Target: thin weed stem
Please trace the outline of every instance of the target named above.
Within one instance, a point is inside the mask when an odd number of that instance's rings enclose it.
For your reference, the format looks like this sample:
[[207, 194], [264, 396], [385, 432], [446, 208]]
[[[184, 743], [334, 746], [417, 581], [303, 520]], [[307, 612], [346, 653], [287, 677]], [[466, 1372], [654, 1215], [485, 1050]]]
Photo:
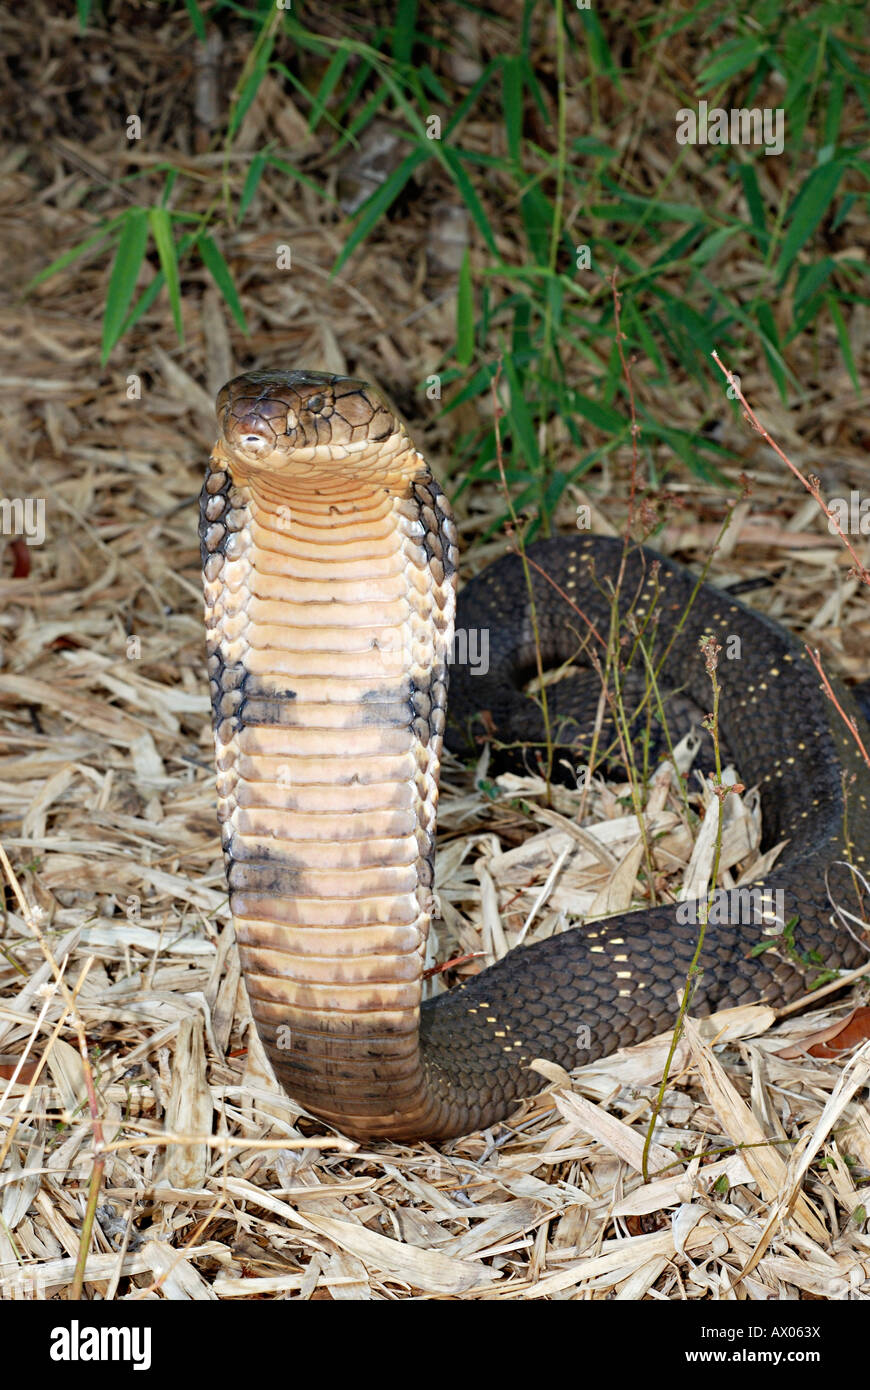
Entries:
[[683, 1028], [687, 1011], [695, 986], [699, 962], [703, 948], [710, 909], [714, 901], [721, 857], [724, 804], [729, 792], [742, 792], [743, 785], [723, 786], [719, 732], [719, 708], [721, 691], [717, 671], [721, 647], [714, 637], [708, 636], [701, 639], [699, 644], [704, 655], [706, 668], [711, 680], [713, 695], [713, 712], [704, 722], [713, 739], [716, 773], [711, 779], [711, 788], [718, 802], [716, 839], [708, 893], [706, 898], [701, 901], [699, 931], [694, 953], [684, 985], [677, 1017], [657, 1096], [653, 1106], [643, 1148], [642, 1171], [645, 1183], [649, 1181], [648, 1159], [655, 1126], [667, 1087], [670, 1069]]
[[554, 749], [544, 674], [540, 635], [530, 567], [525, 551], [524, 540], [508, 485], [504, 466], [500, 430], [501, 408], [498, 398], [498, 386], [501, 375], [501, 360], [492, 382], [492, 391], [497, 464], [514, 534], [517, 539], [517, 547], [523, 568], [529, 599], [530, 619], [534, 637], [536, 661], [540, 686], [540, 706], [545, 729], [546, 751], [546, 770], [547, 804], [550, 800], [550, 787], [554, 753]]

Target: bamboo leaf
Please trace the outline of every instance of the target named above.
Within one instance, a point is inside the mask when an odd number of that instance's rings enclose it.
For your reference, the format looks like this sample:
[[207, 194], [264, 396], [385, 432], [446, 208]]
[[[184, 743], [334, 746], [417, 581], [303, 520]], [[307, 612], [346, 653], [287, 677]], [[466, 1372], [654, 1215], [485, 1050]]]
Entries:
[[593, 9], [580, 10], [579, 18], [581, 26], [585, 31], [588, 51], [592, 66], [599, 73], [607, 73], [613, 81], [617, 89], [621, 89], [619, 78], [619, 70], [615, 63], [605, 38], [600, 21]]
[[393, 28], [393, 39], [392, 50], [395, 63], [410, 63], [415, 34], [418, 4], [418, 0], [399, 0], [396, 16]]
[[[125, 335], [146, 312], [154, 302], [162, 289], [165, 282], [165, 276], [163, 270], [159, 270], [142, 294], [137, 302], [124, 321], [120, 336]], [[178, 250], [178, 255], [180, 262], [194, 243], [197, 233], [187, 233], [181, 240]]]
[[119, 226], [127, 220], [129, 214], [126, 212], [109, 223], [93, 235], [75, 247], [65, 252], [26, 283], [23, 289], [23, 293], [27, 294], [34, 288], [60, 271], [92, 247], [104, 240]]
[[774, 317], [771, 307], [767, 302], [761, 301], [757, 306], [756, 312], [759, 326], [762, 334], [762, 347], [782, 400], [786, 402], [788, 397], [787, 380], [784, 360]]
[[756, 37], [746, 37], [720, 46], [717, 55], [701, 69], [698, 79], [698, 90], [707, 91], [750, 66], [754, 66], [764, 51], [763, 45]]
[[457, 339], [456, 358], [460, 365], [467, 366], [472, 362], [474, 348], [474, 323], [472, 283], [469, 251], [466, 246], [459, 275], [457, 299]]
[[778, 261], [779, 280], [781, 284], [800, 251], [809, 241], [818, 225], [827, 212], [844, 171], [844, 161], [833, 161], [815, 168], [805, 181], [792, 206], [791, 216]]
[[552, 224], [554, 215], [554, 208], [538, 185], [533, 185], [521, 198], [520, 207], [526, 238], [535, 263], [541, 267], [548, 263]]
[[126, 212], [111, 274], [103, 321], [101, 364], [105, 365], [120, 335], [126, 314], [134, 293], [137, 280], [144, 259], [148, 238], [148, 211], [142, 208], [133, 208]]
[[499, 256], [492, 231], [482, 206], [456, 152], [448, 146], [444, 146], [440, 154], [450, 172], [466, 206], [494, 257]]
[[795, 310], [799, 309], [818, 291], [821, 286], [836, 270], [836, 263], [830, 256], [811, 265], [799, 267], [793, 298]]
[[350, 50], [343, 48], [339, 48], [330, 62], [317, 90], [309, 117], [309, 129], [314, 132], [322, 117], [328, 102], [351, 56]]
[[521, 57], [513, 56], [505, 58], [502, 64], [502, 87], [508, 152], [512, 161], [519, 167], [521, 154], [523, 107], [523, 77], [524, 63]]
[[336, 203], [337, 199], [332, 195], [326, 193], [321, 182], [302, 172], [294, 166], [272, 154], [268, 154], [266, 162], [269, 166], [277, 169], [295, 182], [303, 184], [328, 202]]
[[357, 247], [368, 235], [372, 229], [395, 200], [417, 167], [430, 157], [429, 150], [415, 149], [375, 192], [360, 209], [356, 226], [349, 236], [333, 267], [332, 275], [337, 274]]
[[184, 338], [180, 288], [180, 281], [176, 248], [172, 230], [172, 223], [170, 215], [166, 208], [151, 208], [149, 215], [149, 221], [166, 281], [170, 304], [178, 340], [183, 344]]
[[736, 233], [743, 231], [741, 224], [735, 224], [719, 228], [706, 237], [696, 249], [689, 258], [690, 264], [698, 266], [704, 265], [724, 248]]
[[258, 152], [254, 156], [248, 169], [239, 205], [237, 221], [241, 222], [255, 195], [267, 161], [264, 153]]
[[185, 0], [185, 4], [197, 39], [201, 42], [205, 42], [207, 37], [205, 21], [201, 12], [195, 0]]
[[856, 393], [860, 393], [860, 385], [853, 355], [847, 327], [839, 305], [833, 294], [829, 293], [825, 299], [827, 305], [836, 329], [842, 353], [848, 372]]
[[766, 254], [770, 239], [766, 231], [764, 205], [761, 195], [756, 171], [753, 163], [742, 163], [739, 171], [744, 194], [752, 225], [756, 234], [756, 241], [763, 254]]
[[249, 331], [242, 306], [228, 266], [218, 246], [209, 234], [202, 232], [197, 239], [196, 245], [202, 260], [223, 296], [239, 326], [246, 335]]
[[505, 415], [510, 424], [514, 442], [513, 457], [514, 463], [520, 459], [529, 468], [536, 469], [540, 464], [540, 452], [534, 422], [525, 397], [525, 392], [512, 358], [504, 357], [504, 374], [510, 390], [510, 400]]
[[260, 47], [250, 72], [242, 89], [238, 94], [233, 106], [228, 127], [228, 137], [231, 142], [237, 133], [248, 110], [255, 99], [261, 83], [269, 64], [275, 37], [274, 33], [267, 36]]
[[604, 432], [621, 434], [626, 427], [626, 423], [622, 415], [617, 411], [601, 404], [576, 391], [569, 391], [567, 395], [573, 411]]

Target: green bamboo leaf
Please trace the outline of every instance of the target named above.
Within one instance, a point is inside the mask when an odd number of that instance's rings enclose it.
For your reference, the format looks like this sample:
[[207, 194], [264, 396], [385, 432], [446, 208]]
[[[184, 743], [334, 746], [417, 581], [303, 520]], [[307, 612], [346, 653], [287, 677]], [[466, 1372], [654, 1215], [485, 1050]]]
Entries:
[[[801, 134], [812, 105], [810, 89], [819, 57], [815, 44], [807, 43], [805, 26], [801, 24], [794, 27], [790, 36], [793, 42], [786, 41], [783, 68], [788, 76], [788, 85], [779, 102], [786, 111], [799, 115]], [[800, 140], [790, 131], [796, 148], [800, 148]]]
[[594, 10], [581, 10], [579, 17], [581, 25], [586, 33], [587, 47], [592, 65], [598, 73], [608, 73], [617, 89], [621, 89], [618, 70], [606, 41], [600, 21]]
[[148, 213], [146, 209], [136, 207], [129, 210], [125, 215], [111, 274], [103, 321], [101, 365], [105, 365], [120, 335], [124, 320], [134, 292], [137, 279], [144, 259], [148, 238]]
[[444, 128], [443, 135], [445, 140], [449, 139], [453, 132], [460, 127], [468, 112], [473, 109], [477, 102], [478, 97], [494, 75], [500, 68], [504, 60], [500, 56], [490, 61], [477, 81], [459, 105], [453, 108], [451, 116]]
[[827, 212], [845, 168], [845, 161], [839, 160], [817, 166], [806, 179], [792, 206], [790, 222], [782, 245], [777, 268], [781, 285], [801, 249], [810, 239], [818, 225]]
[[[300, 107], [310, 105], [313, 99], [312, 94], [303, 81], [287, 66], [276, 59], [271, 66], [275, 75], [283, 78], [289, 88], [297, 93], [300, 98]], [[330, 109], [326, 109], [323, 114], [327, 124], [331, 126], [335, 132], [340, 133], [341, 125]], [[288, 31], [292, 28], [292, 22], [289, 18], [289, 10], [284, 12], [288, 17], [286, 23]], [[360, 69], [368, 67], [362, 63], [357, 71], [358, 78]], [[349, 109], [347, 102], [342, 102], [343, 109]], [[346, 132], [341, 143], [345, 143], [348, 137]], [[340, 145], [329, 151], [331, 155]], [[297, 41], [301, 41], [304, 35], [300, 34]]]
[[430, 143], [426, 119], [419, 113], [427, 111], [428, 103], [424, 100], [414, 73], [410, 73], [404, 81], [398, 79], [390, 68], [384, 68], [381, 74], [397, 106], [404, 115], [410, 130], [417, 138], [420, 143]]
[[522, 126], [523, 112], [523, 79], [524, 63], [522, 57], [512, 56], [504, 59], [502, 66], [502, 82], [503, 104], [508, 151], [512, 161], [519, 167], [521, 159]]
[[604, 432], [616, 434], [621, 433], [626, 427], [625, 419], [619, 412], [601, 404], [576, 391], [569, 391], [568, 396], [573, 411]]
[[[839, 228], [847, 221], [852, 207], [858, 195], [850, 192], [845, 194], [839, 202], [832, 221], [831, 228], [832, 232], [836, 233]], [[860, 166], [866, 178], [868, 172], [866, 166]]]
[[658, 277], [673, 266], [677, 268], [697, 241], [700, 228], [696, 226], [690, 228], [664, 247], [661, 253], [655, 257], [651, 264], [650, 269]]
[[554, 208], [538, 185], [534, 185], [520, 199], [520, 209], [525, 233], [529, 248], [537, 265], [542, 266], [548, 263]]
[[654, 336], [649, 330], [642, 314], [638, 312], [633, 296], [625, 302], [623, 313], [623, 323], [626, 330], [636, 335], [637, 339], [648, 357], [655, 365], [662, 379], [667, 376], [667, 371], [657, 343]]
[[736, 223], [729, 226], [719, 228], [706, 237], [688, 259], [691, 265], [700, 266], [705, 264], [722, 250], [732, 238], [736, 234], [743, 230], [742, 225]]
[[128, 218], [126, 212], [103, 227], [91, 237], [64, 253], [25, 284], [23, 291], [26, 294], [41, 283], [60, 271], [92, 247], [104, 240], [108, 236]]
[[786, 370], [781, 346], [772, 309], [766, 301], [760, 301], [755, 310], [761, 334], [762, 347], [772, 375], [783, 402], [787, 402], [788, 394]]
[[167, 172], [167, 176], [160, 201], [160, 206], [164, 208], [168, 206], [175, 184], [179, 175], [178, 169], [171, 165]]
[[593, 255], [596, 256], [602, 253], [606, 253], [608, 259], [620, 268], [633, 277], [637, 276], [642, 283], [647, 277], [652, 278], [649, 271], [623, 246], [606, 238], [602, 238], [593, 243]]
[[424, 89], [438, 101], [445, 105], [449, 104], [452, 98], [447, 89], [432, 70], [428, 63], [417, 69], [418, 73]]
[[173, 235], [171, 217], [166, 208], [152, 208], [149, 213], [149, 221], [166, 281], [173, 318], [179, 343], [184, 343], [179, 274], [176, 248]]
[[606, 163], [617, 157], [619, 152], [615, 147], [595, 136], [584, 136], [572, 141], [572, 150], [578, 154], [603, 159]]
[[201, 258], [229, 307], [237, 323], [245, 334], [249, 332], [242, 306], [228, 266], [218, 246], [210, 235], [204, 232], [199, 235], [196, 245]]
[[623, 369], [616, 341], [611, 343], [608, 355], [606, 374], [601, 385], [601, 394], [608, 409], [616, 398], [623, 383]]
[[393, 28], [393, 39], [392, 50], [395, 63], [410, 63], [415, 34], [418, 4], [418, 0], [399, 0], [396, 16]]
[[338, 199], [324, 191], [322, 184], [310, 176], [305, 174], [294, 166], [270, 153], [267, 160], [268, 165], [277, 169], [295, 182], [303, 184], [329, 202], [336, 203]]
[[551, 118], [551, 112], [547, 100], [544, 95], [536, 72], [534, 63], [530, 60], [528, 50], [523, 52], [525, 85], [537, 107], [543, 123], [548, 126]]
[[[532, 310], [532, 303], [527, 297], [518, 295], [511, 297], [508, 302], [513, 309], [513, 319], [511, 329], [511, 354], [515, 361], [526, 363], [532, 359], [533, 354], [530, 330], [533, 315]], [[508, 306], [504, 303], [502, 309]]]
[[[351, 108], [343, 101], [341, 109], [356, 110], [349, 124], [342, 132], [338, 124], [339, 137], [328, 153], [330, 157], [334, 157], [349, 143], [356, 143], [356, 135], [368, 126], [382, 106], [387, 103], [390, 95], [389, 87], [384, 82], [374, 90], [371, 95], [359, 109]], [[334, 119], [331, 112], [326, 112], [327, 119], [334, 124]]]
[[119, 337], [123, 337], [150, 308], [163, 288], [165, 281], [164, 271], [160, 270], [155, 275], [127, 316], [123, 323]]
[[746, 37], [720, 46], [717, 54], [701, 71], [698, 78], [698, 87], [700, 91], [706, 91], [756, 63], [764, 51], [763, 43], [755, 37]]
[[[683, 462], [692, 474], [720, 487], [734, 489], [735, 483], [725, 475], [710, 461], [706, 460], [700, 452], [697, 437], [663, 425], [655, 420], [644, 418], [646, 412], [640, 411], [643, 422], [642, 431], [645, 438], [652, 439], [658, 438], [664, 441]], [[709, 443], [705, 440], [704, 449], [709, 451]]]
[[492, 231], [482, 206], [456, 152], [448, 146], [444, 146], [441, 151], [441, 156], [455, 182], [465, 204], [493, 256], [500, 259]]
[[255, 195], [267, 161], [265, 153], [257, 152], [251, 161], [245, 181], [240, 201], [237, 220], [241, 222]]
[[514, 443], [514, 462], [521, 460], [528, 468], [537, 469], [540, 465], [540, 453], [535, 425], [525, 397], [525, 392], [512, 358], [507, 356], [503, 362], [504, 374], [510, 389], [510, 401], [505, 415], [510, 422]]
[[312, 109], [309, 116], [309, 130], [314, 131], [319, 123], [331, 96], [351, 56], [350, 50], [341, 47], [336, 52], [329, 64], [314, 98]]
[[331, 275], [337, 274], [357, 247], [365, 238], [395, 200], [417, 167], [430, 157], [430, 150], [418, 149], [413, 151], [363, 205], [359, 212], [357, 224], [348, 238], [333, 267]]
[[843, 77], [840, 72], [835, 72], [831, 78], [826, 102], [824, 136], [823, 142], [825, 146], [836, 147], [839, 140], [841, 120], [845, 93], [845, 86]]
[[824, 303], [824, 294], [815, 294], [806, 299], [800, 310], [796, 309], [792, 319], [789, 332], [786, 339], [786, 343], [790, 343], [798, 338], [815, 320], [818, 316]]
[[469, 251], [466, 246], [459, 275], [457, 301], [456, 358], [460, 365], [467, 366], [472, 362], [474, 348], [474, 320], [472, 283]]
[[761, 195], [755, 166], [751, 163], [744, 163], [740, 165], [739, 173], [752, 225], [756, 234], [756, 240], [761, 251], [766, 254], [770, 239], [766, 231], [764, 202]]
[[364, 62], [359, 62], [347, 82], [343, 86], [338, 98], [338, 102], [334, 112], [327, 113], [331, 123], [340, 128], [348, 113], [357, 111], [359, 99], [374, 70], [371, 64]]
[[[163, 270], [159, 270], [145, 290], [124, 321], [120, 336], [124, 336], [147, 311], [154, 302], [162, 289], [165, 282], [165, 276]], [[188, 233], [181, 239], [178, 249], [178, 260], [182, 261], [196, 239], [197, 233]]]
[[799, 267], [793, 298], [795, 310], [802, 308], [806, 301], [813, 296], [836, 269], [836, 263], [832, 258], [828, 257], [810, 265]]
[[561, 337], [564, 307], [564, 282], [561, 276], [551, 275], [546, 282], [546, 295], [553, 328], [554, 339], [557, 343]]
[[860, 385], [853, 355], [847, 327], [838, 303], [834, 295], [830, 293], [824, 298], [827, 305], [836, 329], [843, 357], [851, 380], [856, 392], [860, 393]]
[[228, 139], [232, 141], [256, 96], [263, 78], [268, 67], [276, 35], [272, 34], [265, 40], [256, 56], [255, 61], [246, 81], [233, 106], [228, 128]]
[[185, 0], [185, 4], [195, 33], [197, 38], [200, 42], [205, 42], [207, 37], [205, 21], [199, 8], [195, 0]]
[[548, 486], [544, 495], [542, 511], [547, 517], [552, 517], [561, 499], [571, 480], [567, 473], [557, 471], [551, 478]]
[[602, 186], [614, 195], [617, 206], [603, 203], [594, 205], [591, 210], [594, 215], [607, 221], [617, 215], [636, 220], [639, 212], [645, 220], [658, 221], [672, 221], [695, 224], [709, 221], [709, 214], [703, 207], [696, 204], [688, 204], [654, 201], [640, 195], [629, 194], [610, 178], [605, 175], [602, 179]]
[[[491, 364], [479, 369], [460, 391], [444, 405], [443, 414], [447, 415], [466, 402], [489, 394], [491, 381], [495, 373], [495, 368]], [[441, 379], [446, 382], [446, 372]]]

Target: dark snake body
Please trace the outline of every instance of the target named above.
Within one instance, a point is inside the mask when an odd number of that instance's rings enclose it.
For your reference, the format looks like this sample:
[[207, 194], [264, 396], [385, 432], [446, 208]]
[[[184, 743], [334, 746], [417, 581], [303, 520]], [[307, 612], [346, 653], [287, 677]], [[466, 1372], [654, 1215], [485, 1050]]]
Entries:
[[[529, 1063], [543, 1057], [571, 1068], [670, 1028], [695, 949], [698, 928], [679, 922], [674, 904], [657, 906], [579, 927], [513, 953], [461, 986], [419, 1006], [420, 951], [394, 960], [417, 959], [415, 993], [401, 1018], [367, 983], [358, 1014], [344, 1008], [359, 990], [352, 963], [338, 954], [340, 1022], [329, 1021], [327, 985], [298, 983], [309, 978], [305, 943], [321, 940], [298, 913], [311, 897], [310, 922], [327, 920], [314, 900], [314, 871], [297, 870], [299, 844], [281, 850], [279, 811], [244, 811], [254, 803], [281, 808], [281, 784], [263, 785], [270, 738], [295, 727], [324, 723], [299, 706], [298, 680], [263, 672], [262, 620], [244, 650], [235, 646], [236, 621], [251, 594], [274, 623], [283, 611], [262, 584], [287, 584], [287, 603], [295, 602], [310, 560], [276, 560], [286, 549], [284, 521], [268, 519], [282, 488], [250, 481], [245, 469], [259, 464], [257, 430], [293, 404], [290, 421], [301, 420], [305, 397], [340, 379], [311, 374], [273, 374], [240, 377], [221, 393], [223, 435], [203, 497], [203, 547], [224, 839], [233, 906], [255, 1017], [279, 1077], [310, 1110], [359, 1136], [446, 1137], [491, 1124], [544, 1084]], [[712, 633], [722, 645], [720, 727], [723, 744], [745, 782], [760, 784], [765, 847], [787, 839], [786, 849], [762, 882], [765, 894], [784, 894], [784, 922], [796, 918], [795, 947], [817, 953], [825, 969], [855, 968], [867, 954], [856, 938], [831, 922], [831, 898], [859, 912], [857, 878], [840, 860], [866, 871], [870, 846], [870, 772], [800, 643], [782, 628], [712, 587], [650, 550], [635, 549], [628, 557], [617, 607], [646, 629], [654, 665], [670, 645], [659, 679], [669, 721], [680, 732], [712, 707], [711, 687], [698, 640]], [[457, 632], [488, 637], [487, 669], [458, 662], [451, 667], [448, 746], [461, 755], [479, 751], [482, 735], [519, 750], [546, 743], [539, 706], [521, 688], [537, 667], [530, 595], [520, 559], [508, 555], [465, 586], [458, 599]], [[592, 625], [606, 641], [611, 619], [610, 589], [620, 566], [622, 542], [580, 534], [529, 547], [537, 634], [545, 667], [590, 664], [580, 652]], [[783, 940], [758, 958], [748, 953], [765, 935], [757, 920], [709, 925], [691, 1008], [694, 1015], [753, 1001], [784, 1002], [806, 988], [806, 975]], [[430, 775], [441, 750], [446, 627], [438, 618], [439, 636], [421, 676], [399, 680], [399, 710], [389, 728], [412, 730], [433, 756], [420, 775], [419, 885], [431, 885], [433, 813]], [[402, 517], [423, 518], [424, 549], [405, 549], [437, 600], [432, 622], [446, 605], [454, 539], [444, 499], [416, 454], [422, 469], [385, 495], [401, 497]], [[581, 672], [549, 687], [549, 708], [559, 745], [556, 760], [581, 765], [599, 698]], [[620, 679], [629, 709], [637, 706], [647, 683], [638, 653]], [[228, 555], [249, 566], [234, 579], [224, 564], [221, 496], [232, 504]], [[870, 747], [870, 734], [851, 696], [837, 685], [837, 697]], [[240, 438], [253, 441], [239, 468], [226, 462]], [[295, 772], [286, 778], [288, 818], [298, 811]], [[346, 739], [352, 760], [354, 729], [373, 725], [363, 706]], [[280, 1043], [281, 1017], [292, 1017], [295, 1032], [288, 1049]], [[660, 726], [656, 725], [651, 767], [664, 751]], [[386, 864], [402, 862], [372, 831]], [[320, 933], [341, 952], [337, 925]], [[380, 404], [360, 383], [351, 383], [365, 403]], [[355, 397], [341, 408], [354, 424]], [[398, 744], [383, 743], [387, 762]], [[360, 917], [359, 940], [371, 940]]]

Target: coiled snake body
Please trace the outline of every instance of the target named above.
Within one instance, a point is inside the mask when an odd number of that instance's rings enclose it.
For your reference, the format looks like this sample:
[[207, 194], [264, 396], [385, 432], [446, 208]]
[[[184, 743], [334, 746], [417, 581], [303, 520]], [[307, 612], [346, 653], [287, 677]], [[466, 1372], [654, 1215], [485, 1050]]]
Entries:
[[[358, 1137], [443, 1138], [493, 1123], [544, 1083], [529, 1063], [541, 1056], [574, 1067], [669, 1027], [695, 946], [696, 927], [679, 923], [674, 906], [659, 906], [580, 927], [509, 955], [468, 983], [422, 1004], [422, 972], [432, 901], [436, 809], [455, 607], [456, 535], [444, 496], [400, 424], [364, 382], [301, 371], [248, 373], [223, 387], [217, 405], [220, 429], [201, 498], [201, 536], [219, 809], [233, 916], [253, 1014], [276, 1073], [294, 1100], [347, 1133]], [[836, 860], [865, 867], [870, 845], [870, 774], [794, 637], [712, 587], [700, 587], [685, 569], [639, 549], [629, 557], [619, 600], [642, 623], [658, 600], [653, 659], [671, 645], [659, 679], [679, 718], [711, 707], [710, 682], [697, 646], [703, 634], [740, 637], [740, 660], [722, 672], [721, 730], [742, 775], [761, 784], [766, 842], [789, 841], [763, 889], [785, 893], [785, 921], [797, 916], [796, 945], [819, 951], [826, 968], [853, 967], [864, 959], [858, 940], [832, 924], [828, 890], [855, 910], [855, 877]], [[513, 743], [543, 741], [540, 709], [521, 689], [536, 660], [528, 588], [519, 559], [507, 556], [466, 586], [459, 600], [458, 627], [488, 636], [488, 670], [452, 667], [450, 746], [462, 751], [481, 730]], [[586, 631], [571, 603], [606, 637], [621, 546], [607, 539], [582, 536], [539, 543], [529, 553], [565, 597], [532, 569], [538, 640], [548, 666], [574, 659]], [[763, 934], [757, 923], [709, 926], [693, 1013], [757, 999], [787, 1000], [804, 987], [804, 977], [785, 948], [746, 958]], [[592, 720], [580, 677], [552, 687], [550, 712], [576, 762]], [[851, 698], [837, 688], [846, 712], [857, 715]]]

